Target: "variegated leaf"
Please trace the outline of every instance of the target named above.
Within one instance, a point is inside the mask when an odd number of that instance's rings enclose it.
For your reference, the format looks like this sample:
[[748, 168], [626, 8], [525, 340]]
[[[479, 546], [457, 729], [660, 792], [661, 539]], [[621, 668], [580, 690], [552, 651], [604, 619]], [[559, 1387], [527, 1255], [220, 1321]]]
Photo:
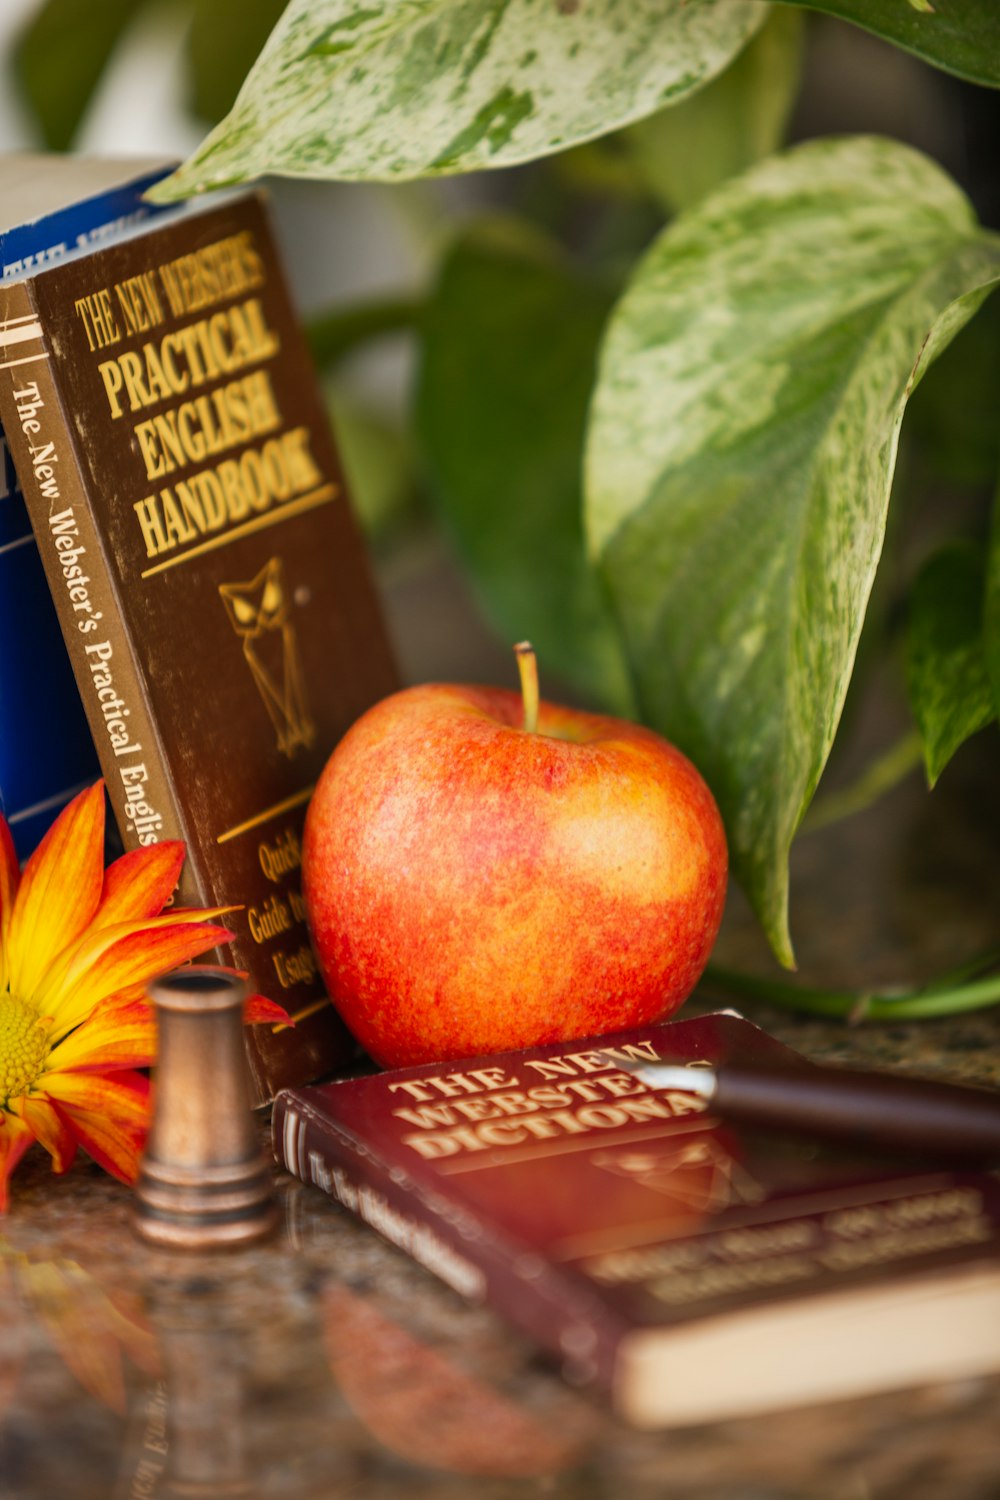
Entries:
[[632, 122], [695, 90], [727, 65], [765, 18], [767, 6], [751, 0], [433, 0], [293, 0], [251, 71], [232, 111], [185, 165], [155, 192], [163, 200], [270, 173], [321, 178], [401, 179], [504, 166], [537, 158]]
[[734, 865], [782, 962], [793, 962], [787, 915], [789, 847], [828, 756], [846, 692], [882, 542], [899, 428], [908, 395], [928, 363], [972, 314], [1000, 273], [1000, 240], [980, 229], [964, 196], [943, 172], [919, 154], [887, 140], [860, 138], [812, 142], [770, 160], [724, 187], [666, 231], [641, 263], [611, 320], [600, 364], [588, 438], [586, 500], [590, 548], [601, 561], [624, 628], [644, 714], [698, 762], [723, 806]]
[[727, 179], [779, 148], [799, 86], [804, 19], [797, 11], [777, 5], [752, 41], [722, 74], [690, 98], [665, 109], [631, 127], [627, 135], [629, 147], [647, 182], [672, 213], [688, 208]]
[[997, 718], [982, 641], [985, 559], [981, 548], [970, 542], [953, 542], [937, 551], [922, 568], [913, 588], [907, 645], [907, 678], [911, 706], [922, 736], [927, 779], [932, 787], [957, 749], [969, 738]]

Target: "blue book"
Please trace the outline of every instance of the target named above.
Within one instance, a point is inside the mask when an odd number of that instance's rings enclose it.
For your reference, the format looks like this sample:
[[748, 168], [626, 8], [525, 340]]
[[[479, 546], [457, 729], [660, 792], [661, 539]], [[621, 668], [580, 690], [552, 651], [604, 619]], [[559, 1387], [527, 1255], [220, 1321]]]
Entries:
[[[9, 821], [20, 860], [26, 858], [68, 799], [100, 775], [99, 765], [6, 441], [0, 430], [0, 807]], [[173, 163], [25, 154], [0, 160], [0, 279], [43, 268], [71, 254], [92, 249], [165, 210], [142, 201], [143, 192], [170, 169]]]

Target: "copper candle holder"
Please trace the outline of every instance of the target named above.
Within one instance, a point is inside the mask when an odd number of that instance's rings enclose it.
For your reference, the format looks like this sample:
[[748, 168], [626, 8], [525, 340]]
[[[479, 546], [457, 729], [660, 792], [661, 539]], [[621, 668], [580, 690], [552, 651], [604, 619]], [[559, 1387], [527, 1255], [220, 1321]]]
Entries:
[[154, 983], [149, 992], [157, 1013], [159, 1033], [158, 1061], [154, 1077], [152, 1123], [136, 1186], [135, 1228], [145, 1239], [161, 1246], [196, 1249], [244, 1244], [269, 1232], [277, 1220], [271, 1182], [250, 1107], [242, 1019], [246, 985], [229, 973], [209, 966], [193, 966], [177, 970]]

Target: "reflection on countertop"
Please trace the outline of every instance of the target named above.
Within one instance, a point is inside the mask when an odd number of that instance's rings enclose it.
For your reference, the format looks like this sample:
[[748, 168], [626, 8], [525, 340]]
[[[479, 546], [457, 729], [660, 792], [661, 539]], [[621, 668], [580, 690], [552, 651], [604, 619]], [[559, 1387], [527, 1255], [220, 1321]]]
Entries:
[[538, 1484], [548, 1493], [560, 1476], [578, 1470], [606, 1418], [541, 1368], [486, 1312], [468, 1308], [314, 1191], [283, 1177], [278, 1187], [283, 1220], [278, 1234], [259, 1247], [210, 1256], [152, 1250], [133, 1236], [127, 1192], [85, 1167], [55, 1186], [40, 1159], [21, 1180], [18, 1211], [0, 1234], [0, 1468], [6, 1500], [161, 1500], [177, 1496], [298, 1497], [436, 1492], [459, 1494], [472, 1477], [494, 1486]]
[[1000, 1379], [982, 1380], [701, 1428], [642, 1435], [618, 1425], [598, 1399], [571, 1389], [533, 1350], [486, 1309], [471, 1307], [314, 1190], [283, 1176], [278, 1185], [282, 1222], [278, 1235], [256, 1248], [206, 1257], [156, 1251], [134, 1239], [127, 1191], [85, 1166], [56, 1183], [39, 1158], [20, 1180], [16, 1210], [0, 1234], [0, 1466], [5, 1500], [162, 1500], [221, 1496], [261, 1500], [387, 1500], [391, 1497], [544, 1496], [559, 1500], [678, 1497], [690, 1500], [885, 1497], [894, 1500], [987, 1500], [1000, 1484]]

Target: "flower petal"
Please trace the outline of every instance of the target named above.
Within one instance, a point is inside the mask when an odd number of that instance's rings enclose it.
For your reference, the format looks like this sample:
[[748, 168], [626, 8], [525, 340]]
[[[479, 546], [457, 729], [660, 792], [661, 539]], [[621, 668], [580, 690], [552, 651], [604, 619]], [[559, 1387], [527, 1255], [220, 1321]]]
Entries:
[[103, 1167], [122, 1182], [131, 1183], [137, 1176], [139, 1159], [148, 1130], [149, 1116], [149, 1079], [140, 1074], [125, 1072], [108, 1077], [75, 1073], [58, 1074], [45, 1080], [47, 1089], [70, 1124], [81, 1146]]
[[100, 1001], [128, 987], [143, 984], [217, 945], [228, 942], [234, 936], [227, 928], [175, 915], [151, 919], [143, 925], [122, 924], [90, 935], [79, 945], [71, 966], [61, 969], [54, 988], [43, 988], [36, 999], [41, 1010], [55, 1019], [52, 1037], [54, 1043], [87, 1018]]
[[[99, 1002], [89, 1017], [61, 1040], [48, 1055], [43, 1076], [63, 1071], [86, 1072], [106, 1072], [150, 1066], [155, 1061], [157, 1048], [157, 1029], [155, 1013], [145, 994], [145, 984], [130, 987]], [[269, 1023], [290, 1026], [294, 1024], [284, 1008], [260, 994], [248, 997], [243, 1009], [243, 1024]], [[220, 965], [220, 973], [237, 973]]]
[[67, 804], [27, 862], [20, 883], [7, 936], [8, 980], [12, 992], [33, 996], [44, 975], [57, 956], [85, 930], [99, 903], [103, 882], [104, 788], [100, 781]]
[[286, 1026], [293, 1026], [294, 1023], [288, 1013], [282, 1006], [259, 994], [255, 994], [248, 997], [243, 1006], [243, 1024], [277, 1023]]
[[0, 994], [7, 986], [7, 935], [20, 878], [20, 870], [10, 829], [5, 818], [0, 814]]
[[88, 1273], [72, 1261], [28, 1261], [22, 1270], [33, 1310], [40, 1318], [66, 1366], [89, 1394], [124, 1415], [126, 1394], [121, 1346], [110, 1326], [108, 1297]]
[[[295, 1024], [288, 1012], [279, 1004], [260, 994], [248, 995], [244, 1002], [242, 1016], [243, 1024], [271, 1023], [289, 1027]], [[218, 973], [233, 979], [247, 981], [249, 972], [224, 965], [205, 965]]]
[[99, 1003], [88, 1018], [53, 1049], [46, 1062], [45, 1073], [69, 1071], [84, 1072], [105, 1072], [146, 1067], [155, 1059], [157, 1047], [156, 1019], [151, 1005], [145, 998], [113, 996]]
[[9, 1197], [8, 1186], [10, 1177], [34, 1138], [30, 1129], [16, 1116], [0, 1109], [0, 1213], [5, 1213], [9, 1205]]
[[64, 1173], [72, 1163], [76, 1153], [77, 1142], [66, 1121], [48, 1099], [38, 1096], [27, 1096], [11, 1101], [11, 1107], [28, 1127], [34, 1137], [53, 1158], [53, 1171], [58, 1174]]
[[177, 909], [161, 915], [97, 927], [91, 925], [60, 956], [35, 992], [33, 999], [47, 1013], [56, 1015], [62, 1002], [88, 975], [90, 970], [97, 968], [114, 945], [131, 933], [150, 932], [163, 928], [191, 925], [223, 915], [235, 908], [229, 907], [200, 909]]
[[186, 847], [182, 840], [166, 840], [159, 843], [126, 853], [109, 866], [105, 873], [101, 901], [92, 923], [94, 928], [103, 928], [120, 922], [140, 920], [159, 915], [175, 890], [184, 862]]
[[128, 1357], [149, 1376], [162, 1374], [162, 1365], [157, 1338], [145, 1317], [143, 1297], [118, 1287], [113, 1289], [102, 1289], [106, 1298], [109, 1329], [119, 1341]]

